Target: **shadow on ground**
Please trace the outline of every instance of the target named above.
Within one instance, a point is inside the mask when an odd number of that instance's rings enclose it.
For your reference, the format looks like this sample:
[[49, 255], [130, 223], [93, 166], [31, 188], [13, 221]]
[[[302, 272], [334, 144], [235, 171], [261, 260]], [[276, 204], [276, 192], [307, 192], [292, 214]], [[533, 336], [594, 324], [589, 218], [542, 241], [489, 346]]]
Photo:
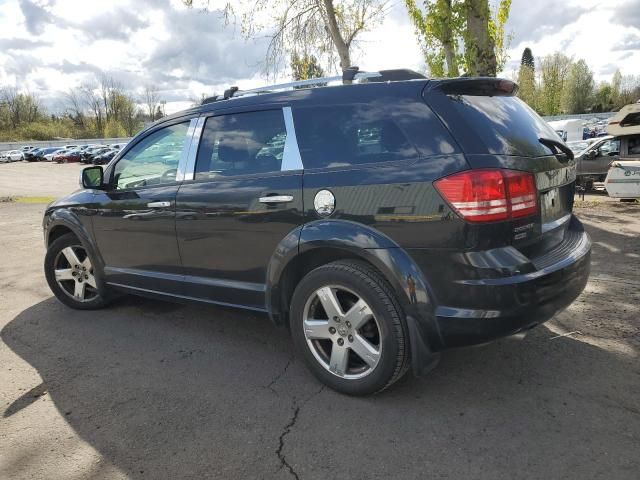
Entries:
[[[417, 380], [409, 375], [388, 392], [370, 398], [349, 398], [322, 388], [293, 356], [287, 333], [272, 326], [267, 318], [218, 308], [175, 305], [128, 297], [109, 309], [91, 313], [71, 311], [50, 298], [23, 311], [1, 331], [2, 341], [38, 371], [43, 383], [15, 400], [1, 413], [5, 420], [26, 410], [45, 392], [77, 434], [120, 470], [133, 478], [415, 478], [436, 477], [459, 478], [634, 478], [638, 471], [640, 374], [636, 355], [621, 355], [570, 337], [558, 337], [543, 326], [533, 331], [524, 341], [505, 340], [486, 347], [449, 352], [431, 375]], [[5, 472], [37, 457], [39, 452], [23, 452], [24, 458], [12, 456]]]

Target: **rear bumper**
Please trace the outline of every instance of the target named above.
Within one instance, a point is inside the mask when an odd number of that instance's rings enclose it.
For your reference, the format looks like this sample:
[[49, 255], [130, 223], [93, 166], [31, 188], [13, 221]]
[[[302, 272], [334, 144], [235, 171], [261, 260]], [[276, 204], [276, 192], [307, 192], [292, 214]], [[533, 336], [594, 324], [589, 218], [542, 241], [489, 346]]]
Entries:
[[[472, 275], [472, 279], [451, 279], [444, 287], [449, 305], [443, 305], [436, 301], [434, 316], [440, 336], [440, 345], [433, 345], [434, 350], [482, 344], [496, 339], [525, 331], [548, 320], [573, 302], [583, 290], [588, 280], [590, 268], [591, 241], [580, 222], [573, 216], [563, 241], [552, 250], [539, 257], [530, 259], [516, 269], [519, 273], [508, 275], [492, 275], [488, 278], [483, 278], [479, 275]], [[438, 290], [444, 290], [441, 285]]]

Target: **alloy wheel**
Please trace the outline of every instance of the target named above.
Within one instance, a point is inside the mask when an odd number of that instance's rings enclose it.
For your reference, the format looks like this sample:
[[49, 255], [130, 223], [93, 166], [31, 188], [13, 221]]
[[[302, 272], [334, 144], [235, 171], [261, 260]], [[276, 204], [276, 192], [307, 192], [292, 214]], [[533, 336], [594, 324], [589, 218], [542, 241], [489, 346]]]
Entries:
[[305, 304], [303, 322], [304, 334], [308, 345], [316, 360], [328, 371], [339, 377], [347, 379], [358, 379], [369, 375], [379, 363], [382, 351], [381, 330], [370, 306], [356, 293], [342, 286], [332, 285], [317, 289], [309, 298]]
[[59, 252], [54, 262], [54, 271], [56, 281], [64, 293], [78, 302], [88, 302], [94, 299], [98, 296], [97, 286], [91, 262], [84, 247], [77, 245], [66, 247]]

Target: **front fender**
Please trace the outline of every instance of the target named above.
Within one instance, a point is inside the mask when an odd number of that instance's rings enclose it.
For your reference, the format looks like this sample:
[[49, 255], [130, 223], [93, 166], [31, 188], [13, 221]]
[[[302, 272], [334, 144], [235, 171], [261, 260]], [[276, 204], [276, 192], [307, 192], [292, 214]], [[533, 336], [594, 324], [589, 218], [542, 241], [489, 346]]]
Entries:
[[94, 273], [98, 282], [103, 283], [104, 262], [99, 250], [96, 246], [91, 230], [91, 221], [90, 217], [95, 213], [94, 209], [87, 208], [76, 204], [67, 206], [60, 201], [53, 204], [48, 207], [43, 221], [45, 246], [49, 246], [49, 236], [58, 228], [64, 228], [70, 230], [80, 241], [82, 245], [89, 253], [94, 262]]
[[[338, 250], [368, 262], [381, 272], [393, 289], [406, 315], [414, 360], [414, 369], [431, 362], [432, 357], [431, 352], [438, 350], [442, 343], [435, 316], [428, 283], [422, 272], [408, 254], [387, 236], [368, 226], [352, 221], [327, 219], [309, 223], [294, 230], [280, 243], [269, 265], [267, 275], [266, 298], [267, 308], [273, 319], [279, 319], [283, 308], [281, 304], [281, 279], [289, 264], [299, 255], [311, 253], [315, 250], [326, 249]], [[424, 358], [418, 361], [415, 357], [421, 350]]]

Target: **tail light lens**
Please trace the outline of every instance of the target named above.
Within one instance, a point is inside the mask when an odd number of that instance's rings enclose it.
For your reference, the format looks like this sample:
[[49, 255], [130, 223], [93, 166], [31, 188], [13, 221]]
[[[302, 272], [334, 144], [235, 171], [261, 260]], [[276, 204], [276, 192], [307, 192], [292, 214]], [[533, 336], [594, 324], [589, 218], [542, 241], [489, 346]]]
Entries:
[[433, 184], [445, 200], [466, 220], [472, 222], [486, 222], [499, 221], [528, 216], [537, 213], [537, 191], [533, 174], [525, 172], [501, 169], [485, 169], [461, 172], [438, 180]]

